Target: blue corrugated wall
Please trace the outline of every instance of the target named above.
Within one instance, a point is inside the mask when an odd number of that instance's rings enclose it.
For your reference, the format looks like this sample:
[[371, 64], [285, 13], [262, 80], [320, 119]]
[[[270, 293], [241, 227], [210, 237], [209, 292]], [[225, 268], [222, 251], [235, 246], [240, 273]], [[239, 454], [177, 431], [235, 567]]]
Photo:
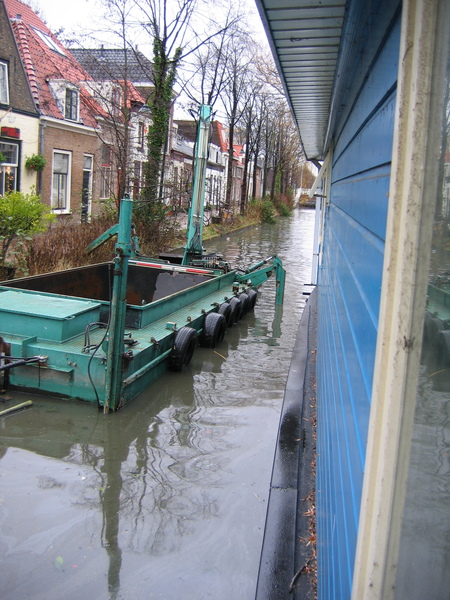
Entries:
[[[319, 600], [346, 600], [350, 598], [355, 554], [376, 343], [392, 150], [400, 29], [399, 16], [390, 25], [376, 50], [370, 49], [374, 59], [367, 62], [366, 73], [352, 78], [358, 89], [347, 90], [353, 106], [343, 113], [336, 129], [332, 167], [330, 204], [327, 209], [323, 248], [323, 262], [319, 270], [319, 315], [317, 385], [318, 409], [317, 466], [317, 517]], [[364, 65], [364, 48], [358, 66]], [[367, 44], [372, 43], [368, 35]]]

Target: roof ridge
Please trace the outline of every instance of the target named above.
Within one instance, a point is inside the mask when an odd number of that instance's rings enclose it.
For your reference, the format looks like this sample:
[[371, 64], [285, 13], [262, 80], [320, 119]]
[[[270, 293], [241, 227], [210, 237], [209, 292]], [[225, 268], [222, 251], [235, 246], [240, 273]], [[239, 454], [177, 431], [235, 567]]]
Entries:
[[25, 70], [27, 74], [33, 98], [37, 107], [40, 106], [36, 72], [29, 47], [26, 33], [26, 29], [23, 21], [15, 20], [11, 20], [12, 26], [16, 33], [16, 40]]

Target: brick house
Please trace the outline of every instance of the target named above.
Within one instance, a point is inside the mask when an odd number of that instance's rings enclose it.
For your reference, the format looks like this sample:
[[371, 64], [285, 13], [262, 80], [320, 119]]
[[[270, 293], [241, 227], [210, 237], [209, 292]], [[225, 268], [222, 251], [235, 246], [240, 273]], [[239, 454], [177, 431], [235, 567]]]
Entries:
[[[153, 88], [153, 72], [152, 63], [139, 51], [132, 49], [105, 49], [102, 45], [101, 49], [72, 49], [71, 53], [89, 74], [93, 81], [87, 87], [108, 114], [110, 122], [114, 123], [117, 116], [117, 109], [120, 103], [127, 105], [129, 118], [126, 124], [127, 130], [127, 158], [125, 162], [121, 161], [120, 156], [116, 156], [118, 163], [122, 165], [120, 175], [126, 179], [123, 187], [133, 198], [137, 198], [143, 183], [144, 169], [144, 163], [147, 158], [147, 149], [146, 138], [149, 126], [151, 122], [150, 109], [147, 103]], [[119, 155], [120, 142], [112, 151]], [[123, 131], [115, 138], [123, 139]]]
[[17, 0], [4, 0], [21, 58], [25, 69], [35, 106], [39, 114], [39, 133], [34, 137], [37, 153], [43, 155], [47, 162], [42, 173], [34, 175], [36, 184], [44, 202], [48, 203], [54, 212], [61, 215], [75, 215], [83, 221], [99, 211], [100, 200], [109, 197], [114, 187], [114, 168], [104, 143], [98, 133], [106, 129], [104, 125], [108, 116], [89, 91], [86, 84], [91, 78], [30, 7]]

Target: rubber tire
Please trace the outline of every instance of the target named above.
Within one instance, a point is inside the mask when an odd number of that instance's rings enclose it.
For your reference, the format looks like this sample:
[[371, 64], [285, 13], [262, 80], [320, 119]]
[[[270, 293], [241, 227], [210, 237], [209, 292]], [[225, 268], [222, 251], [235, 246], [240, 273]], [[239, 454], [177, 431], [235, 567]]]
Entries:
[[238, 297], [233, 297], [230, 301], [231, 313], [230, 322], [230, 326], [234, 325], [234, 324], [238, 323], [239, 320], [241, 316], [242, 305]]
[[253, 289], [250, 289], [248, 293], [249, 303], [249, 310], [252, 311], [254, 310], [257, 300], [257, 295], [258, 297], [257, 291]]
[[230, 327], [231, 325], [230, 321], [232, 313], [231, 307], [229, 303], [225, 302], [220, 305], [220, 306], [217, 312], [225, 317], [227, 327]]
[[439, 334], [444, 329], [444, 324], [442, 320], [426, 311], [425, 315], [424, 332], [424, 342], [433, 345], [437, 344]]
[[241, 318], [245, 316], [248, 313], [249, 309], [249, 299], [248, 295], [244, 292], [239, 295], [239, 298], [242, 306], [241, 311]]
[[169, 370], [178, 372], [181, 371], [190, 364], [197, 342], [197, 333], [195, 329], [186, 326], [179, 329], [176, 334], [172, 351], [169, 357]]
[[441, 330], [438, 335], [437, 342], [437, 354], [438, 358], [439, 366], [443, 368], [450, 368], [450, 330]]
[[216, 344], [221, 342], [224, 338], [227, 326], [226, 320], [225, 316], [216, 312], [213, 312], [206, 315], [203, 330], [200, 339], [200, 344], [205, 347], [215, 348]]

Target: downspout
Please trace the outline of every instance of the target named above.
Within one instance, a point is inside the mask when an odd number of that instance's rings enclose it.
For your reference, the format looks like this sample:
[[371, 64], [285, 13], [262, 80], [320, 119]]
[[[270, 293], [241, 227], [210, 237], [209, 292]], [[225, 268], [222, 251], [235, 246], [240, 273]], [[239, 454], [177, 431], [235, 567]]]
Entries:
[[[45, 121], [41, 121], [39, 128], [39, 154], [44, 156], [44, 142], [46, 123]], [[43, 172], [39, 170], [38, 174], [38, 178], [37, 193], [42, 196], [43, 180]]]

